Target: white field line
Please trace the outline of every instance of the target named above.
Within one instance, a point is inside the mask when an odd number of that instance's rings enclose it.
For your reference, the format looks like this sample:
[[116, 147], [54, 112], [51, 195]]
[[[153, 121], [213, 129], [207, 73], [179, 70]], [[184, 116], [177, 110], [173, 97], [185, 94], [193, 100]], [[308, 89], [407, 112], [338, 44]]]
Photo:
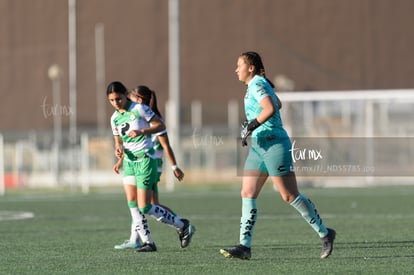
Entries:
[[30, 212], [18, 211], [0, 211], [0, 223], [1, 221], [20, 220], [29, 219], [34, 218], [34, 213]]

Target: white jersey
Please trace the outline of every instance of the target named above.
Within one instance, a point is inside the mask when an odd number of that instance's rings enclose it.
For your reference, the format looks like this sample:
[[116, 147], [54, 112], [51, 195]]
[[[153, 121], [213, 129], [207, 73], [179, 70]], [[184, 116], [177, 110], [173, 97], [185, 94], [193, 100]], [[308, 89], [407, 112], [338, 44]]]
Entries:
[[123, 142], [124, 154], [124, 159], [133, 161], [146, 154], [153, 158], [154, 158], [154, 154], [153, 143], [151, 139], [151, 134], [146, 135], [142, 135], [132, 138], [127, 135], [134, 130], [138, 130], [149, 127], [149, 121], [156, 115], [148, 106], [134, 102], [130, 102], [126, 111], [123, 114], [116, 110], [111, 117], [111, 127], [114, 136], [120, 136]]
[[157, 159], [162, 159], [164, 151], [164, 150], [158, 138], [158, 136], [162, 135], [167, 134], [167, 131], [165, 130], [162, 131], [152, 135], [151, 139], [153, 143], [154, 154], [154, 158]]

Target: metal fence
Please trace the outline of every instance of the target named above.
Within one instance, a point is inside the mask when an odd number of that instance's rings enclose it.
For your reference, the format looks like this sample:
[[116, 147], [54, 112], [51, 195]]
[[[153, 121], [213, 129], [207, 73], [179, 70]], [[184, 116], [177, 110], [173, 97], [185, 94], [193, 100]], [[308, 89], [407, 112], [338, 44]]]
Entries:
[[[363, 176], [353, 173], [341, 175], [333, 174], [317, 174], [298, 173], [300, 183], [326, 184], [358, 182], [364, 184], [414, 183], [414, 177], [411, 173], [414, 157], [414, 125], [411, 121], [414, 117], [414, 90], [385, 90], [379, 91], [320, 92], [292, 92], [279, 94], [283, 104], [281, 112], [285, 127], [293, 139], [308, 138], [319, 138], [319, 143], [329, 143], [326, 139], [354, 138], [359, 137], [369, 139], [382, 137], [389, 138], [404, 138], [404, 148], [399, 147], [392, 152], [401, 156], [402, 161], [397, 163], [401, 173], [395, 177], [395, 173]], [[67, 188], [88, 192], [91, 186], [107, 186], [119, 184], [122, 177], [112, 172], [112, 167], [115, 162], [113, 151], [113, 138], [110, 134], [110, 130], [105, 134], [99, 134], [96, 129], [79, 130], [80, 134], [75, 143], [65, 138], [70, 135], [63, 130], [58, 147], [52, 132], [30, 132], [12, 136], [7, 133], [0, 133], [0, 194], [11, 188]], [[241, 166], [247, 152], [247, 148], [241, 148], [238, 138], [242, 112], [236, 102], [229, 102], [227, 108], [214, 109], [209, 105], [196, 102], [192, 108], [190, 121], [179, 130], [180, 136], [178, 148], [173, 148], [178, 160], [186, 175], [185, 183], [194, 184], [236, 182], [240, 181]], [[330, 162], [335, 154], [345, 154], [349, 151], [346, 146], [347, 141], [328, 148], [324, 147], [324, 160]], [[203, 109], [226, 117], [224, 125], [203, 123]], [[170, 166], [166, 164], [161, 183], [169, 189], [174, 188], [174, 180], [171, 176]], [[383, 158], [373, 160], [378, 167], [392, 165]], [[401, 139], [395, 139], [388, 145], [391, 149], [394, 143], [401, 143]], [[359, 154], [356, 159], [365, 159], [366, 154]]]

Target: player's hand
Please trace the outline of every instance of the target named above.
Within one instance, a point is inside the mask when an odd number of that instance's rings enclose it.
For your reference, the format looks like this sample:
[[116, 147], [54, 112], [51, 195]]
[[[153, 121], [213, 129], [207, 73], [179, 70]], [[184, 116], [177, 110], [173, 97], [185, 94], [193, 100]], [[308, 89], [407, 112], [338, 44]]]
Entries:
[[118, 162], [113, 166], [113, 171], [117, 174], [119, 174], [121, 166], [122, 166], [122, 161]]
[[243, 147], [248, 145], [247, 140], [248, 136], [253, 132], [247, 128], [249, 124], [247, 120], [246, 121], [245, 120], [241, 126], [242, 127], [241, 132], [241, 143]]
[[177, 167], [174, 171], [173, 169], [173, 172], [176, 178], [180, 181], [182, 181], [184, 177], [184, 173], [181, 169]]
[[138, 136], [141, 135], [140, 131], [138, 130], [133, 130], [129, 132], [128, 135], [129, 137], [133, 138]]

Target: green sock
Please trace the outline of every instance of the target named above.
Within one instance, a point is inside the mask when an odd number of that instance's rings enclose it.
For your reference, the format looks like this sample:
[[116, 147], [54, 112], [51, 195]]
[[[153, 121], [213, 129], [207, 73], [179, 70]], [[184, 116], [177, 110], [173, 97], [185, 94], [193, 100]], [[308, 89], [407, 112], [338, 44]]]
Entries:
[[242, 214], [240, 226], [240, 244], [250, 248], [251, 246], [251, 242], [253, 234], [254, 228], [256, 222], [257, 216], [256, 199], [244, 198], [242, 198]]
[[302, 216], [314, 230], [318, 233], [321, 238], [327, 235], [328, 232], [326, 227], [322, 221], [312, 201], [302, 194], [299, 194], [299, 195], [290, 205], [294, 207]]

